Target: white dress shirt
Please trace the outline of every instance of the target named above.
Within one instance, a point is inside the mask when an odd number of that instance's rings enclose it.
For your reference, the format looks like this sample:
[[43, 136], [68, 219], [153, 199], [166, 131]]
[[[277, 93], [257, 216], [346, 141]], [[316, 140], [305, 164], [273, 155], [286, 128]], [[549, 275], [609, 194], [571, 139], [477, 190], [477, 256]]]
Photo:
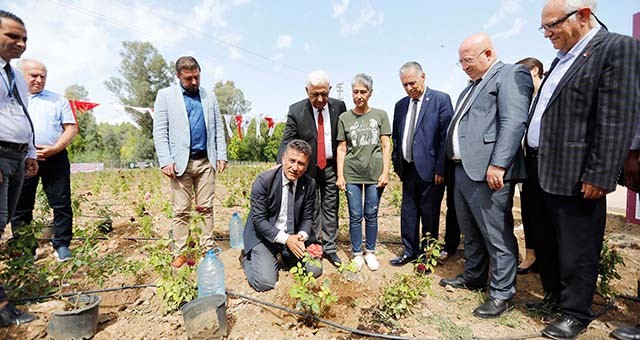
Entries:
[[[0, 120], [2, 123], [2, 128], [0, 128], [0, 141], [22, 144], [29, 144], [27, 155], [28, 158], [36, 159], [36, 154], [32, 134], [31, 126], [27, 117], [18, 101], [14, 98], [9, 88], [11, 86], [4, 68], [7, 63], [3, 58], [0, 58]], [[27, 95], [28, 89], [24, 80], [23, 75], [14, 68], [12, 68], [14, 77], [14, 86], [16, 86], [24, 105], [28, 105]]]
[[407, 159], [406, 151], [408, 146], [406, 145], [408, 137], [408, 134], [410, 126], [410, 121], [412, 109], [414, 105], [417, 105], [416, 112], [415, 120], [413, 121], [414, 127], [414, 136], [415, 134], [415, 130], [423, 101], [424, 92], [423, 95], [418, 98], [416, 98], [418, 103], [414, 104], [414, 98], [409, 98], [409, 103], [407, 112], [405, 122], [402, 140], [402, 149], [403, 157], [406, 161]]
[[[332, 144], [332, 140], [331, 125], [329, 107], [328, 102], [322, 109], [324, 131], [324, 135], [325, 155], [327, 160], [333, 159]], [[315, 120], [316, 132], [318, 127], [318, 109], [312, 106], [314, 116]]]
[[[276, 221], [275, 226], [279, 231], [274, 240], [272, 240], [276, 243], [285, 244], [289, 236], [287, 229], [287, 218], [288, 196], [288, 184], [290, 181], [283, 172], [282, 175], [282, 185], [281, 189], [282, 193], [281, 205], [277, 220]], [[307, 232], [301, 231], [297, 234], [304, 236], [305, 242], [308, 238]], [[295, 198], [295, 195], [297, 185], [297, 181], [294, 181], [293, 190]]]
[[543, 114], [557, 86], [566, 73], [585, 47], [589, 43], [599, 30], [601, 26], [596, 26], [579, 41], [569, 52], [565, 53], [560, 50], [557, 54], [558, 62], [546, 79], [538, 94], [539, 98], [534, 111], [529, 127], [527, 135], [527, 143], [530, 148], [538, 148], [540, 143], [540, 127]]
[[68, 101], [65, 97], [44, 89], [39, 93], [30, 95], [28, 109], [34, 125], [36, 145], [55, 145], [61, 135], [64, 131], [63, 124], [77, 124]]

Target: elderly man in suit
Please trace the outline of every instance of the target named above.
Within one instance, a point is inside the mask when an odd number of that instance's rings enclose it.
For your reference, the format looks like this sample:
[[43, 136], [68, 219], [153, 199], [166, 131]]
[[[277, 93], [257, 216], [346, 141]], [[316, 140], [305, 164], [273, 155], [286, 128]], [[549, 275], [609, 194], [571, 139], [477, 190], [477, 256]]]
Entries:
[[513, 229], [512, 207], [515, 181], [526, 178], [521, 143], [524, 132], [533, 89], [532, 79], [527, 68], [521, 65], [510, 65], [499, 62], [490, 37], [481, 32], [465, 39], [459, 47], [459, 64], [472, 82], [461, 94], [458, 100], [455, 116], [447, 132], [447, 155], [455, 164], [455, 208], [461, 231], [464, 235], [465, 269], [458, 277], [442, 279], [440, 285], [449, 285], [457, 288], [484, 289], [489, 271], [491, 270], [489, 298], [473, 312], [474, 316], [485, 318], [496, 317], [513, 308], [511, 299], [515, 293], [515, 283], [518, 251]]
[[640, 108], [640, 42], [630, 37], [610, 33], [598, 24], [595, 15], [597, 0], [550, 0], [543, 6], [540, 29], [558, 51], [549, 73], [545, 78], [530, 114], [526, 141], [527, 167], [529, 175], [531, 202], [538, 218], [532, 221], [535, 232], [536, 255], [545, 296], [540, 305], [558, 310], [562, 315], [543, 330], [543, 334], [552, 338], [574, 338], [584, 331], [593, 319], [591, 307], [598, 275], [598, 268], [606, 221], [606, 194], [614, 190], [616, 177], [628, 153], [637, 125]]
[[310, 73], [305, 88], [308, 98], [295, 103], [290, 106], [283, 138], [278, 157], [280, 163], [282, 154], [288, 142], [294, 139], [302, 139], [310, 144], [312, 152], [306, 172], [316, 181], [317, 188], [314, 221], [314, 228], [311, 237], [322, 241], [324, 256], [335, 266], [339, 266], [341, 261], [337, 254], [336, 240], [338, 232], [338, 213], [339, 193], [336, 185], [337, 175], [336, 168], [337, 126], [338, 116], [347, 110], [344, 101], [328, 97], [331, 89], [328, 74], [324, 71], [318, 70]]
[[200, 86], [200, 67], [194, 57], [184, 56], [176, 60], [176, 73], [179, 83], [158, 91], [154, 108], [154, 141], [159, 163], [163, 174], [171, 179], [173, 203], [173, 236], [175, 243], [173, 267], [180, 267], [188, 260], [181, 253], [186, 249], [186, 242], [189, 235], [189, 223], [192, 195], [195, 191], [195, 201], [198, 211], [203, 215], [205, 220], [200, 243], [206, 247], [211, 247], [213, 243], [213, 203], [215, 184], [215, 172], [222, 173], [226, 167], [227, 157], [223, 123], [217, 100], [213, 92], [207, 92], [205, 88]]
[[[416, 259], [422, 253], [420, 238], [425, 236], [428, 231], [433, 238], [438, 239], [440, 207], [444, 191], [445, 140], [447, 128], [453, 115], [453, 109], [449, 95], [425, 86], [425, 74], [419, 63], [412, 61], [406, 63], [400, 68], [399, 75], [407, 96], [398, 101], [395, 106], [392, 134], [393, 143], [392, 158], [395, 171], [403, 182], [401, 214], [401, 236], [404, 247], [403, 254], [391, 260], [391, 265], [400, 266]], [[420, 221], [423, 222], [420, 230]]]
[[[293, 139], [288, 143], [282, 157], [282, 165], [259, 174], [252, 186], [250, 211], [244, 231], [244, 249], [240, 259], [250, 286], [257, 291], [265, 291], [273, 289], [278, 280], [278, 272], [281, 267], [287, 268], [295, 264], [303, 257], [312, 228], [316, 190], [314, 179], [305, 173], [312, 153], [310, 145], [306, 141]], [[308, 262], [305, 267], [319, 277], [323, 268]]]

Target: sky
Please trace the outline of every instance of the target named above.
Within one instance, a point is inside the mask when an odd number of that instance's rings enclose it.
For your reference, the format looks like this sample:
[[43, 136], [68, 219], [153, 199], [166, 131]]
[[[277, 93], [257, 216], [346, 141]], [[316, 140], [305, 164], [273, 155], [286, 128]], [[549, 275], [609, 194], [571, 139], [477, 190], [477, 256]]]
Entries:
[[[252, 104], [248, 116], [268, 116], [280, 121], [285, 119], [289, 105], [306, 97], [304, 86], [309, 72], [320, 68], [328, 72], [332, 86], [331, 97], [339, 97], [338, 84], [342, 81], [347, 108], [352, 108], [351, 79], [357, 73], [368, 73], [374, 80], [370, 106], [385, 110], [392, 120], [394, 104], [405, 95], [398, 76], [398, 69], [404, 62], [414, 60], [422, 64], [427, 77], [427, 86], [448, 93], [454, 102], [465, 85], [467, 77], [457, 65], [459, 43], [472, 33], [485, 32], [492, 37], [499, 59], [509, 64], [526, 57], [538, 57], [547, 68], [557, 53], [538, 30], [544, 0], [426, 1], [338, 0], [316, 1], [284, 0], [188, 0], [176, 1], [74, 0], [0, 0], [0, 7], [21, 17], [26, 25], [28, 36], [27, 50], [22, 57], [39, 59], [48, 66], [47, 89], [63, 94], [66, 87], [72, 84], [82, 85], [89, 91], [89, 100], [102, 104], [93, 112], [99, 122], [117, 123], [130, 120], [118, 105], [118, 100], [104, 85], [105, 80], [118, 75], [123, 41], [150, 41], [166, 60], [172, 62], [182, 55], [193, 55], [202, 67], [201, 85], [211, 90], [217, 81], [233, 80]], [[640, 11], [640, 0], [601, 0], [596, 14], [613, 32], [632, 35], [632, 15]]]

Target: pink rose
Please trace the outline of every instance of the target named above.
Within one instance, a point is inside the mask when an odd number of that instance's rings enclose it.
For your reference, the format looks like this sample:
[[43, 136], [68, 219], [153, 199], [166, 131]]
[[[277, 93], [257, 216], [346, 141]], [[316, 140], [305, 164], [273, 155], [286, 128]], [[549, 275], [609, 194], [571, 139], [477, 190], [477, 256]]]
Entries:
[[312, 244], [307, 247], [307, 252], [314, 258], [321, 258], [323, 253], [322, 248], [322, 246], [318, 244]]

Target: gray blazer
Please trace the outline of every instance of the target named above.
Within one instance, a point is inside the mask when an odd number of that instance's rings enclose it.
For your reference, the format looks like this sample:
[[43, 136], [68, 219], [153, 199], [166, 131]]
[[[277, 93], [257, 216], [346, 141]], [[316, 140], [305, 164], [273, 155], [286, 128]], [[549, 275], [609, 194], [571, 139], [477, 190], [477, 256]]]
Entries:
[[[190, 154], [190, 127], [183, 96], [182, 87], [178, 84], [160, 90], [157, 95], [154, 107], [153, 134], [156, 151], [160, 168], [175, 162], [177, 169], [177, 175], [181, 177], [187, 166]], [[217, 160], [227, 160], [226, 144], [222, 119], [217, 100], [214, 92], [207, 92], [204, 87], [200, 87], [200, 97], [203, 109], [207, 135], [207, 153], [209, 161], [215, 170]]]
[[580, 196], [582, 183], [589, 183], [610, 191], [615, 190], [616, 185], [615, 180], [625, 158], [637, 127], [640, 113], [640, 42], [630, 37], [611, 33], [601, 29], [587, 45], [564, 75], [554, 91], [546, 107], [541, 120], [538, 169], [541, 188], [548, 193], [570, 196]]
[[[498, 61], [485, 75], [470, 99], [468, 109], [464, 112], [459, 124], [458, 131], [460, 149], [462, 164], [467, 175], [474, 181], [486, 181], [486, 171], [489, 165], [499, 166], [507, 169], [504, 176], [504, 180], [518, 180], [526, 178], [526, 174], [521, 144], [524, 135], [533, 89], [532, 78], [527, 68], [521, 65], [504, 64]], [[463, 91], [458, 100], [457, 106], [459, 106], [470, 86]]]

